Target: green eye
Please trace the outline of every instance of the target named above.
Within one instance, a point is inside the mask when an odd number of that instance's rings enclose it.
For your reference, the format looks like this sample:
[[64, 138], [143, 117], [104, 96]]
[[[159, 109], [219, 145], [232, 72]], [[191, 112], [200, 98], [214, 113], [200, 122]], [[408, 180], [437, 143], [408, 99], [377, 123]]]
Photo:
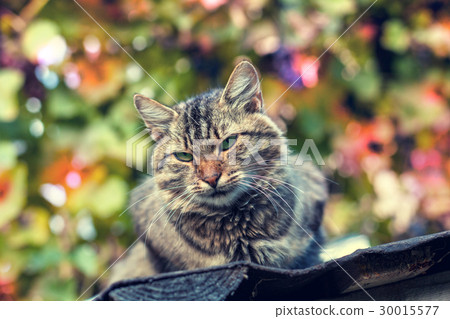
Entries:
[[223, 150], [227, 150], [231, 148], [235, 143], [237, 139], [237, 135], [233, 135], [224, 140], [221, 145], [221, 149]]
[[180, 161], [185, 162], [189, 162], [193, 160], [193, 155], [189, 153], [183, 152], [178, 152], [173, 155]]

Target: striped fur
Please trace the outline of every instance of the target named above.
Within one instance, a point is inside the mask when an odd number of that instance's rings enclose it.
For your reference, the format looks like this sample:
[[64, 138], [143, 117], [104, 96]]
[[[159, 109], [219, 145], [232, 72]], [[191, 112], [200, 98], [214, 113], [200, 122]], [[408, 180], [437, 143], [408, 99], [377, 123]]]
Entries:
[[[194, 97], [173, 107], [173, 113], [168, 112], [164, 106], [141, 99], [136, 105], [150, 130], [158, 129], [165, 137], [157, 142], [153, 155], [154, 175], [133, 191], [131, 201], [135, 228], [138, 235], [146, 233], [125, 258], [114, 267], [111, 282], [128, 278], [170, 271], [212, 266], [239, 260], [252, 261], [263, 265], [286, 268], [302, 268], [318, 263], [318, 245], [322, 240], [321, 224], [323, 209], [327, 196], [324, 178], [314, 165], [308, 162], [301, 166], [293, 166], [295, 159], [289, 160], [286, 166], [281, 161], [281, 154], [285, 148], [270, 143], [271, 139], [284, 139], [282, 133], [272, 121], [262, 112], [262, 98], [257, 74], [251, 63], [243, 62], [233, 72], [225, 89], [212, 90]], [[212, 156], [221, 174], [215, 189], [199, 177], [199, 166], [211, 160]], [[178, 152], [193, 153], [198, 139], [216, 139], [216, 144], [199, 146], [199, 163], [180, 161], [172, 154]], [[237, 136], [236, 142], [229, 150], [220, 152], [218, 145], [229, 136]], [[259, 156], [253, 155], [249, 146], [259, 145]], [[170, 117], [171, 121], [163, 121], [164, 114]], [[210, 159], [202, 158], [206, 154]]]

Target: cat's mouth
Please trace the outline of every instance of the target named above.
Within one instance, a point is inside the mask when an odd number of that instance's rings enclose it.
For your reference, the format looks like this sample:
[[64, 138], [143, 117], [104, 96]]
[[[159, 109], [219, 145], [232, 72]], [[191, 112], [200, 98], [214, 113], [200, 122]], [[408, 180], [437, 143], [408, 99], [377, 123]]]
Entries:
[[198, 198], [202, 201], [209, 203], [214, 203], [219, 205], [223, 205], [227, 202], [231, 203], [237, 196], [240, 192], [237, 186], [236, 188], [237, 183], [231, 183], [217, 188], [212, 188], [203, 191], [197, 194]]
[[202, 192], [202, 195], [206, 196], [211, 197], [225, 196], [231, 192], [236, 188], [232, 186], [234, 185], [232, 184], [228, 184], [220, 187], [215, 188], [211, 188]]

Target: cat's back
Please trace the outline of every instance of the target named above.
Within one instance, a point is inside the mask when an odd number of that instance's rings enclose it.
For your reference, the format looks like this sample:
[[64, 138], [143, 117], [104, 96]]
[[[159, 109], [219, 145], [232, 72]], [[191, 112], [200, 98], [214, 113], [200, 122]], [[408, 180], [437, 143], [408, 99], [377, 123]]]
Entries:
[[325, 235], [321, 225], [324, 212], [325, 204], [328, 198], [328, 185], [327, 180], [324, 175], [318, 167], [310, 161], [294, 164], [298, 157], [293, 156], [290, 158], [291, 162], [286, 171], [287, 175], [285, 181], [290, 184], [293, 194], [296, 198], [295, 220], [292, 225], [291, 234], [292, 238], [297, 238], [301, 246], [295, 263], [289, 266], [291, 268], [305, 268], [321, 262], [319, 254], [324, 241]]
[[308, 200], [310, 202], [320, 201], [325, 202], [328, 197], [328, 184], [323, 172], [315, 164], [310, 161], [303, 161], [296, 156], [291, 158], [290, 173], [289, 177], [299, 190]]
[[321, 227], [325, 206], [328, 199], [328, 184], [327, 179], [322, 171], [315, 164], [310, 161], [305, 161], [302, 163], [297, 163], [297, 165], [290, 165], [288, 180], [292, 183], [297, 193], [298, 206], [297, 213], [298, 220], [311, 234], [321, 235]]

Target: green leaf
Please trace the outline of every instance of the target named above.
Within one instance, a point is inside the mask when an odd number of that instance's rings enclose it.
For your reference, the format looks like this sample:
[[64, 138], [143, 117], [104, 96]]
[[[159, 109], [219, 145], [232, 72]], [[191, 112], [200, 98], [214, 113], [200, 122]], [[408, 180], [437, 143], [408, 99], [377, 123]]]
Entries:
[[8, 236], [8, 241], [11, 248], [20, 248], [28, 245], [31, 246], [41, 246], [47, 243], [50, 235], [49, 222], [49, 215], [48, 211], [41, 207], [28, 207], [21, 215], [21, 217], [27, 220], [27, 226], [16, 223], [12, 226], [12, 232], [10, 236]]
[[86, 103], [81, 100], [78, 96], [67, 90], [56, 89], [49, 92], [48, 103], [48, 107], [49, 115], [55, 118], [66, 119], [70, 119], [80, 114], [86, 113], [85, 107], [84, 107]]
[[77, 285], [74, 278], [65, 279], [54, 276], [48, 275], [41, 280], [39, 284], [39, 289], [35, 289], [40, 293], [39, 297], [44, 300], [53, 301], [72, 301], [77, 299], [78, 295], [76, 289]]
[[19, 165], [10, 171], [5, 171], [0, 173], [0, 228], [5, 225], [18, 216], [26, 201], [27, 191], [27, 168], [23, 165]]
[[324, 130], [323, 129], [324, 123], [322, 117], [316, 112], [312, 111], [308, 109], [303, 109], [297, 119], [301, 122], [300, 126], [305, 133], [305, 138], [320, 138], [322, 135]]
[[16, 149], [13, 143], [6, 141], [2, 142], [0, 142], [0, 168], [5, 169], [11, 169], [15, 166], [17, 162], [17, 158]]
[[125, 206], [127, 199], [127, 185], [123, 179], [117, 176], [112, 176], [107, 179], [95, 192], [91, 198], [90, 207], [95, 215], [101, 218], [107, 218], [111, 216]]
[[356, 8], [356, 4], [354, 0], [335, 0], [331, 1], [327, 0], [316, 0], [314, 1], [321, 11], [327, 14], [334, 16], [341, 16], [347, 14], [349, 14], [355, 12]]
[[22, 49], [27, 58], [33, 61], [35, 60], [40, 49], [44, 46], [53, 38], [59, 34], [59, 27], [53, 22], [49, 20], [36, 20], [29, 25], [24, 34], [22, 40]]
[[18, 103], [17, 98], [17, 94], [19, 90], [22, 86], [24, 82], [24, 78], [23, 74], [19, 71], [11, 69], [4, 69], [0, 71], [0, 85], [0, 121], [11, 121], [15, 120], [18, 115], [19, 111]]
[[408, 49], [410, 42], [410, 35], [408, 30], [401, 21], [397, 20], [390, 20], [384, 24], [383, 29], [383, 35], [381, 39], [381, 42], [384, 47], [398, 53], [403, 53]]
[[361, 101], [370, 101], [374, 100], [379, 96], [381, 88], [381, 80], [379, 75], [376, 71], [371, 68], [366, 68], [360, 72], [353, 77], [350, 81], [350, 85], [351, 85], [355, 93]]
[[60, 251], [60, 248], [54, 245], [48, 246], [43, 246], [42, 250], [36, 251], [31, 254], [28, 264], [28, 270], [32, 272], [38, 272], [49, 269], [49, 268], [57, 266], [62, 261], [64, 256], [62, 251]]
[[83, 246], [77, 247], [73, 253], [71, 258], [73, 262], [75, 267], [76, 267], [83, 273], [87, 276], [91, 277], [96, 275], [98, 271], [99, 265], [97, 253], [90, 245], [84, 244]]
[[111, 176], [102, 182], [90, 180], [81, 187], [73, 192], [67, 205], [71, 211], [77, 211], [85, 208], [92, 212], [92, 214], [101, 219], [109, 218], [122, 209], [126, 205], [128, 188], [127, 184], [120, 176]]

